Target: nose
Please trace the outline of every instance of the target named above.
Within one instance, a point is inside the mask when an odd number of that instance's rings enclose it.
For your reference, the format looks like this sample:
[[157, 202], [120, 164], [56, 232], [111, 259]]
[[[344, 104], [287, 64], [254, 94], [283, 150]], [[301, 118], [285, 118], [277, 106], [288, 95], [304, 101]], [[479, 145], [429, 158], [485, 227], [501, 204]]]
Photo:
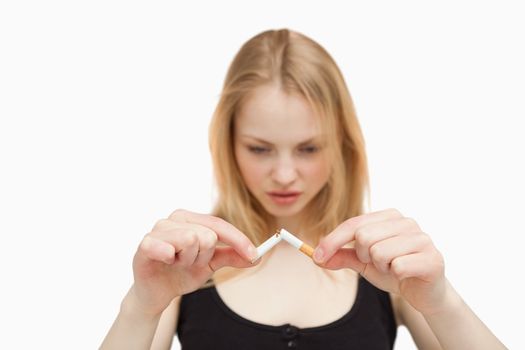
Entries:
[[298, 175], [296, 165], [291, 157], [280, 157], [277, 161], [273, 169], [272, 174], [272, 179], [281, 186], [285, 187], [292, 184], [296, 179]]

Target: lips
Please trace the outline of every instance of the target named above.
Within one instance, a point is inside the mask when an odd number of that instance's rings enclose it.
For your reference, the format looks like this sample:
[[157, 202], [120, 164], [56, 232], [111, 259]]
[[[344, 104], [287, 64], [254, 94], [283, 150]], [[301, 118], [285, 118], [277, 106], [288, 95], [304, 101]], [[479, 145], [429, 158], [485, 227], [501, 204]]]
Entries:
[[284, 192], [278, 191], [272, 191], [267, 193], [269, 194], [269, 195], [281, 197], [289, 197], [298, 195], [302, 192], [292, 191], [288, 191]]
[[270, 192], [266, 192], [273, 201], [275, 203], [279, 205], [290, 205], [295, 202], [298, 198], [300, 196], [301, 192], [293, 191], [274, 191]]

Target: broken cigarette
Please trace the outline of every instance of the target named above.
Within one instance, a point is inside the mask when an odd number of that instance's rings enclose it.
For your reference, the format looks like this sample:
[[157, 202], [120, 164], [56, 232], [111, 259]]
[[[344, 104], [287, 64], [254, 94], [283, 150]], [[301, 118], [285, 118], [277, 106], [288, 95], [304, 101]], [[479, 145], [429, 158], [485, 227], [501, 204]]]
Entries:
[[311, 258], [313, 258], [313, 256], [314, 248], [303, 242], [298, 238], [284, 229], [280, 229], [280, 235], [282, 239], [286, 241], [299, 250]]
[[298, 238], [284, 229], [281, 229], [260, 245], [256, 248], [257, 252], [257, 256], [250, 263], [254, 263], [278, 243], [282, 240], [284, 240], [296, 248], [303, 253], [313, 259], [314, 248], [303, 242]]
[[256, 261], [261, 257], [273, 247], [282, 240], [281, 233], [277, 232], [259, 246], [256, 248], [257, 252], [257, 256], [250, 262], [253, 263]]

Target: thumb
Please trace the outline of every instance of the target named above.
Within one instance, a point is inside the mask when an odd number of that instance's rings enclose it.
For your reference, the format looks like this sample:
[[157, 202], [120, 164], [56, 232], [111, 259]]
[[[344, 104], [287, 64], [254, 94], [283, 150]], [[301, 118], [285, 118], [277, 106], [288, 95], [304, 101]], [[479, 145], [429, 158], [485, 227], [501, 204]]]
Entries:
[[208, 265], [213, 269], [214, 272], [223, 267], [228, 266], [239, 268], [243, 268], [250, 267], [257, 265], [258, 262], [252, 263], [245, 258], [238, 254], [236, 250], [231, 247], [216, 247], [214, 254]]
[[358, 259], [356, 252], [354, 248], [341, 248], [335, 252], [330, 259], [323, 263], [318, 265], [322, 267], [333, 270], [336, 270], [344, 268], [349, 268], [359, 273], [363, 271], [366, 265]]

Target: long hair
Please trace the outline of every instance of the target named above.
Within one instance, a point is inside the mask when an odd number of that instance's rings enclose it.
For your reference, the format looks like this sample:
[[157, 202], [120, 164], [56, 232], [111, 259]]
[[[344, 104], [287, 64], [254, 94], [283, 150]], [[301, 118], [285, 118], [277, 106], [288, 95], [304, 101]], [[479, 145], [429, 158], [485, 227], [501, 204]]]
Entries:
[[366, 192], [370, 203], [369, 182], [365, 145], [353, 102], [342, 75], [335, 62], [323, 47], [303, 34], [285, 29], [264, 31], [248, 40], [235, 56], [227, 72], [220, 97], [209, 128], [209, 142], [218, 196], [212, 214], [226, 220], [242, 231], [257, 245], [273, 234], [276, 228], [270, 215], [249, 191], [243, 180], [234, 155], [233, 144], [235, 116], [241, 105], [256, 88], [268, 84], [277, 84], [284, 92], [298, 94], [304, 98], [322, 119], [320, 123], [326, 135], [329, 163], [332, 168], [328, 182], [307, 205], [304, 225], [313, 242], [317, 243], [322, 236], [328, 233], [344, 220], [363, 213], [364, 196]]

